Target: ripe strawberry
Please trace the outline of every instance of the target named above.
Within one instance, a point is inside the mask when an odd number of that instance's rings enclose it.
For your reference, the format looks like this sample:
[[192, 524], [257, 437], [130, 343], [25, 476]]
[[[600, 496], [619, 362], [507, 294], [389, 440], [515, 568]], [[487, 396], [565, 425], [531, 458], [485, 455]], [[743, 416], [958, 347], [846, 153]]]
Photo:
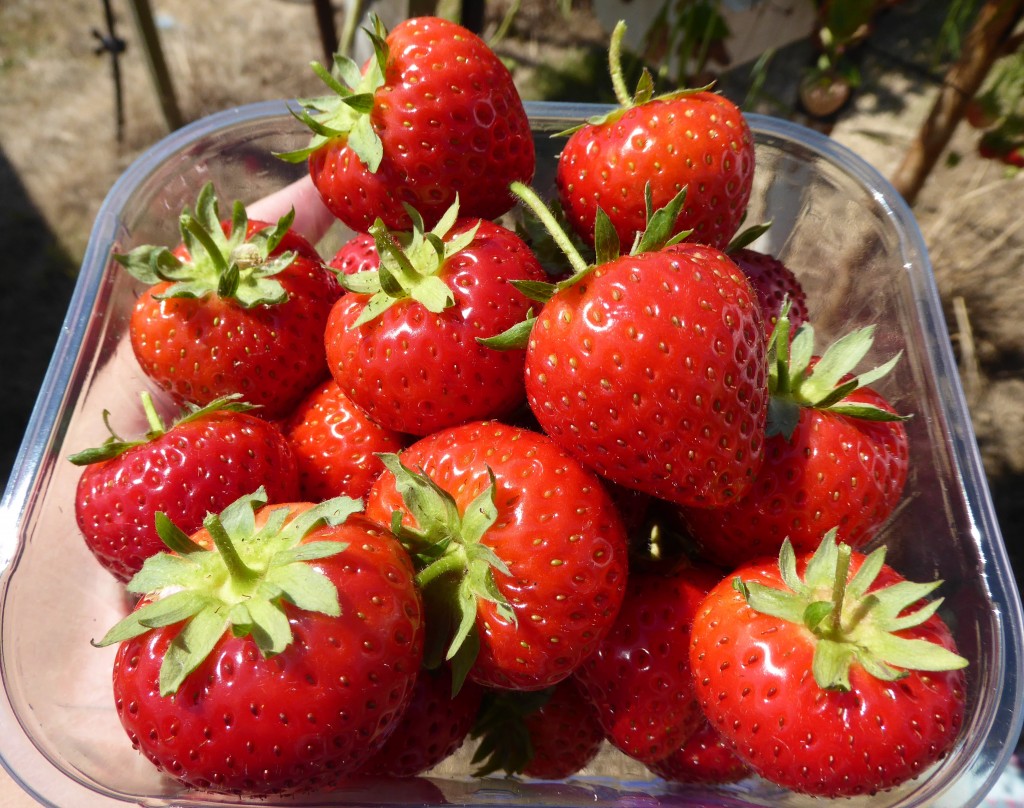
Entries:
[[596, 710], [606, 738], [627, 755], [646, 764], [651, 764], [668, 756], [681, 746], [699, 727], [702, 716], [694, 694], [688, 653], [691, 625], [699, 603], [722, 576], [709, 568], [678, 562], [669, 570], [635, 568], [631, 570], [625, 598], [613, 627], [574, 675], [587, 699]]
[[408, 555], [385, 529], [355, 513], [359, 503], [341, 498], [316, 506], [306, 503], [264, 507], [266, 496], [259, 490], [211, 516], [191, 539], [164, 518], [160, 534], [174, 551], [150, 558], [128, 588], [145, 596], [140, 607], [108, 632], [99, 645], [119, 644], [112, 675], [117, 712], [133, 744], [160, 769], [191, 788], [255, 796], [329, 788], [359, 768], [387, 738], [408, 702], [422, 659], [423, 628], [420, 599]]
[[773, 365], [769, 386], [772, 398], [763, 465], [748, 493], [719, 509], [684, 508], [683, 517], [702, 555], [714, 563], [733, 566], [762, 555], [774, 557], [787, 537], [799, 553], [814, 550], [827, 529], [838, 526], [848, 544], [858, 549], [872, 539], [901, 500], [909, 468], [909, 445], [903, 420], [870, 384], [887, 374], [899, 357], [856, 377], [850, 373], [866, 354], [873, 342], [873, 328], [859, 329], [835, 343], [819, 360], [811, 356], [815, 330], [805, 323], [789, 347], [788, 322], [782, 318], [770, 342]]
[[596, 757], [604, 741], [604, 735], [595, 710], [583, 696], [572, 677], [542, 691], [490, 691], [472, 735], [480, 741], [472, 762], [481, 765], [475, 773], [478, 777], [500, 772], [510, 775], [520, 774], [537, 779], [560, 780], [579, 773]]
[[378, 270], [342, 276], [342, 283], [351, 291], [336, 302], [326, 327], [325, 342], [330, 370], [342, 391], [373, 419], [389, 429], [421, 436], [452, 425], [479, 419], [506, 415], [523, 403], [522, 351], [495, 351], [476, 342], [477, 337], [492, 337], [525, 318], [532, 303], [512, 283], [541, 280], [547, 276], [525, 243], [512, 231], [486, 220], [458, 218], [458, 208], [454, 206], [433, 229], [425, 233], [423, 221], [417, 219], [411, 232], [393, 234], [378, 225], [372, 228], [382, 260]]
[[398, 455], [383, 458], [389, 471], [380, 477], [367, 498], [367, 515], [388, 524], [412, 550], [421, 568], [418, 577], [428, 609], [428, 659], [451, 658], [457, 687], [467, 675], [479, 684], [497, 688], [538, 690], [565, 679], [596, 646], [615, 618], [625, 590], [627, 566], [626, 536], [615, 507], [599, 480], [541, 434], [493, 422], [476, 422], [424, 437]]
[[121, 581], [127, 581], [140, 569], [147, 558], [164, 549], [155, 524], [156, 512], [163, 513], [188, 533], [198, 530], [208, 512], [217, 512], [242, 495], [263, 486], [274, 502], [295, 500], [299, 493], [297, 463], [288, 442], [277, 426], [248, 413], [250, 406], [232, 399], [217, 399], [204, 408], [190, 407], [168, 428], [164, 425], [148, 392], [140, 395], [150, 430], [137, 440], [121, 439], [106, 422], [111, 435], [101, 446], [76, 453], [69, 458], [72, 463], [84, 467], [76, 488], [75, 511], [77, 523], [89, 549], [103, 566]]
[[620, 22], [613, 31], [610, 60], [613, 84], [620, 107], [573, 130], [559, 157], [556, 178], [559, 198], [567, 219], [583, 239], [593, 242], [596, 212], [599, 207], [610, 217], [621, 243], [628, 246], [645, 228], [647, 211], [664, 207], [685, 187], [686, 202], [672, 232], [693, 231], [688, 240], [724, 249], [742, 223], [752, 188], [755, 159], [752, 134], [742, 112], [724, 96], [704, 90], [681, 90], [654, 98], [652, 77], [645, 71], [635, 94], [630, 97], [624, 83], [618, 56], [626, 26]]
[[467, 738], [477, 718], [485, 690], [468, 681], [454, 695], [451, 671], [446, 665], [432, 669], [424, 669], [419, 673], [409, 704], [397, 725], [381, 748], [361, 768], [361, 775], [383, 777], [406, 778], [417, 776], [439, 764], [459, 749]]
[[328, 263], [329, 267], [345, 275], [353, 275], [361, 272], [379, 269], [380, 260], [374, 237], [368, 233], [357, 233], [340, 247]]
[[[528, 328], [525, 369], [527, 401], [544, 431], [583, 463], [611, 481], [680, 504], [719, 506], [745, 493], [761, 464], [767, 407], [766, 340], [761, 312], [748, 279], [723, 252], [695, 245], [685, 250], [647, 249], [648, 241], [658, 246], [681, 201], [678, 195], [672, 206], [657, 212], [631, 255], [619, 256], [617, 240], [600, 214], [597, 264], [589, 265], [567, 244], [565, 248], [576, 273], [552, 289], [536, 319]], [[529, 189], [515, 184], [512, 188], [541, 216], [543, 206]]]
[[370, 420], [340, 389], [333, 379], [328, 379], [306, 397], [282, 426], [296, 459], [302, 497], [314, 502], [338, 496], [363, 498], [384, 468], [376, 454], [398, 451], [406, 444], [405, 437]]
[[748, 248], [727, 251], [729, 256], [749, 279], [761, 306], [766, 328], [773, 328], [782, 311], [784, 303], [789, 302], [788, 316], [792, 329], [797, 329], [809, 319], [805, 292], [801, 284], [791, 269], [774, 256]]
[[436, 17], [415, 17], [399, 23], [389, 34], [376, 19], [372, 38], [376, 52], [361, 72], [349, 58], [336, 54], [333, 73], [316, 64], [314, 68], [332, 92], [327, 96], [307, 101], [299, 116], [315, 133], [308, 147], [279, 156], [297, 162], [308, 159], [309, 172], [327, 207], [351, 229], [365, 233], [379, 216], [389, 228], [406, 229], [412, 223], [403, 205], [412, 206], [432, 227], [458, 198], [466, 216], [493, 219], [510, 210], [515, 200], [506, 190], [511, 180], [530, 181], [535, 169], [535, 149], [529, 122], [510, 72], [481, 38], [459, 25]]
[[751, 771], [728, 746], [718, 731], [709, 724], [702, 714], [700, 724], [680, 748], [664, 759], [648, 764], [651, 771], [659, 777], [670, 782], [707, 785], [717, 785], [737, 782], [751, 775]]
[[212, 183], [200, 191], [195, 214], [187, 211], [181, 217], [182, 244], [174, 250], [147, 245], [115, 258], [136, 278], [150, 285], [140, 296], [131, 315], [130, 330], [133, 349], [144, 372], [178, 401], [204, 405], [222, 396], [238, 393], [261, 407], [260, 414], [270, 419], [286, 416], [304, 395], [327, 376], [322, 334], [331, 307], [342, 289], [305, 240], [288, 230], [292, 216], [286, 216], [273, 226], [248, 221], [242, 204], [236, 202], [231, 220], [221, 223]]
[[759, 562], [742, 568], [711, 591], [700, 608], [691, 637], [691, 660], [698, 699], [710, 722], [754, 771], [774, 783], [798, 792], [831, 798], [876, 793], [916, 777], [950, 751], [960, 730], [965, 710], [965, 660], [957, 654], [950, 630], [935, 613], [941, 601], [923, 601], [939, 584], [911, 584], [884, 563], [884, 548], [866, 557], [837, 542], [835, 531], [828, 533], [815, 553], [797, 556], [786, 542], [777, 562]]

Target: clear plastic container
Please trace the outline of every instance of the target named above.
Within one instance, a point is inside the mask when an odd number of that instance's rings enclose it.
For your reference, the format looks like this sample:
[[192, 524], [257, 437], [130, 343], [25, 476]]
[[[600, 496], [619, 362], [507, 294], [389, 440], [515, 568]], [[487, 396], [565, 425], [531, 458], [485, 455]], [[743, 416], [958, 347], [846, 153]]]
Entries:
[[[109, 257], [141, 243], [176, 243], [178, 213], [211, 178], [223, 199], [256, 200], [300, 175], [304, 169], [280, 162], [270, 153], [298, 146], [308, 138], [282, 102], [249, 105], [200, 120], [172, 134], [139, 158], [113, 186], [98, 215], [69, 311], [0, 509], [0, 674], [0, 750], [5, 767], [41, 803], [63, 806], [245, 804], [183, 790], [133, 751], [115, 715], [110, 686], [112, 650], [90, 645], [125, 612], [126, 602], [117, 584], [92, 558], [76, 530], [73, 497], [79, 471], [65, 457], [106, 437], [101, 411], [107, 409], [122, 435], [145, 432], [137, 403], [140, 389], [153, 389], [135, 365], [127, 335], [127, 317], [139, 288]], [[879, 173], [833, 140], [787, 122], [751, 115], [759, 162], [748, 222], [772, 220], [773, 226], [758, 247], [776, 253], [800, 275], [821, 340], [871, 322], [879, 323], [873, 359], [880, 361], [902, 348], [905, 357], [881, 387], [900, 411], [915, 414], [909, 425], [913, 459], [906, 499], [884, 534], [893, 566], [912, 579], [944, 578], [942, 611], [970, 665], [967, 718], [961, 739], [946, 760], [903, 788], [872, 798], [845, 801], [850, 806], [972, 806], [981, 801], [1009, 760], [1022, 723], [1022, 611], [984, 477], [923, 239], [909, 209]], [[697, 790], [667, 786], [612, 751], [566, 784], [472, 778], [465, 755], [410, 783], [372, 784], [284, 801], [290, 805], [356, 804], [675, 805], [723, 806], [820, 804], [753, 779], [726, 788]], [[598, 109], [579, 105], [529, 103], [539, 146], [538, 191], [551, 191], [559, 141], [549, 136]], [[337, 245], [346, 234], [336, 227], [329, 237]]]

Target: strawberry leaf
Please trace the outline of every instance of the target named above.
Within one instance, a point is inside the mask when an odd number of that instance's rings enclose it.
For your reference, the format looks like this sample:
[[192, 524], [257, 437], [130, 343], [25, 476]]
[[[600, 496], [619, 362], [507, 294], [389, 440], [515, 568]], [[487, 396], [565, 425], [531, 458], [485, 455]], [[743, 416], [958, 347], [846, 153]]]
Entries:
[[779, 587], [735, 578], [732, 585], [755, 611], [801, 626], [814, 638], [813, 674], [819, 686], [830, 691], [850, 689], [849, 669], [855, 662], [871, 675], [883, 681], [895, 681], [911, 670], [938, 671], [960, 669], [968, 664], [964, 658], [943, 646], [922, 638], [905, 637], [897, 633], [919, 626], [936, 614], [942, 599], [924, 601], [942, 582], [917, 583], [904, 581], [870, 591], [884, 567], [884, 548], [879, 548], [863, 559], [856, 574], [850, 575], [851, 547], [837, 542], [837, 532], [834, 528], [827, 533], [799, 576], [790, 541], [784, 542], [779, 561], [781, 581]]
[[186, 554], [161, 553], [150, 557], [128, 585], [128, 591], [146, 593], [150, 599], [109, 630], [97, 645], [106, 645], [139, 636], [151, 629], [183, 623], [161, 664], [160, 687], [163, 696], [176, 692], [186, 677], [196, 669], [226, 630], [239, 637], [251, 635], [264, 655], [280, 653], [293, 639], [284, 605], [285, 601], [299, 609], [337, 616], [341, 612], [336, 586], [310, 562], [333, 556], [345, 550], [346, 544], [328, 540], [306, 540], [319, 528], [340, 525], [361, 508], [361, 502], [342, 496], [296, 512], [286, 505], [265, 511], [263, 524], [257, 529], [256, 511], [265, 507], [268, 497], [262, 488], [235, 501], [217, 514], [209, 514], [203, 523], [215, 546], [208, 550], [184, 535], [164, 517], [160, 536], [170, 536], [169, 543]]
[[220, 610], [212, 606], [207, 606], [190, 619], [170, 644], [161, 665], [158, 682], [160, 694], [166, 697], [176, 693], [184, 681], [202, 662], [209, 654], [223, 635], [228, 621]]

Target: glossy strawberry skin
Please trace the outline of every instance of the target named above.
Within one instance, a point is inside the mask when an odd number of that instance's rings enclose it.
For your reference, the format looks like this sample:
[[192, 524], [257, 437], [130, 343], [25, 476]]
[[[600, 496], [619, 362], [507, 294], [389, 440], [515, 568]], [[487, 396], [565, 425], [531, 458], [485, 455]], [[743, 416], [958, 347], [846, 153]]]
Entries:
[[367, 233], [357, 233], [340, 247], [328, 263], [329, 267], [344, 275], [349, 275], [378, 268], [380, 261], [374, 238]]
[[689, 645], [691, 625], [699, 603], [722, 576], [711, 568], [681, 563], [668, 570], [632, 569], [626, 595], [613, 628], [576, 672], [574, 677], [597, 714], [607, 740], [632, 758], [649, 765], [668, 756], [681, 746], [700, 725], [702, 717], [694, 692], [689, 659]]
[[[495, 422], [477, 422], [441, 431], [416, 442], [401, 453], [402, 462], [410, 468], [421, 469], [454, 497], [461, 513], [489, 484], [488, 468], [496, 476], [498, 520], [481, 539], [508, 565], [510, 576], [495, 572], [495, 584], [508, 600], [518, 622], [514, 624], [500, 617], [493, 602], [480, 601], [476, 622], [481, 648], [468, 678], [485, 686], [507, 689], [540, 690], [566, 678], [591, 653], [614, 620], [625, 592], [627, 569], [627, 538], [613, 502], [595, 477], [541, 434]], [[415, 525], [395, 487], [393, 475], [381, 475], [367, 499], [367, 515], [390, 522], [392, 512], [400, 511], [406, 524]]]
[[[273, 254], [296, 250], [295, 261], [277, 277], [289, 295], [287, 302], [245, 309], [233, 301], [212, 295], [201, 298], [157, 298], [171, 286], [165, 281], [143, 290], [132, 311], [129, 329], [133, 349], [143, 371], [180, 403], [192, 403], [202, 406], [222, 396], [240, 393], [248, 403], [260, 406], [259, 414], [269, 419], [285, 417], [311, 388], [328, 376], [322, 340], [329, 311], [342, 290], [332, 272], [325, 268], [308, 243], [296, 234], [289, 234]], [[249, 222], [249, 233], [267, 224], [260, 222]], [[182, 259], [189, 255], [181, 245], [174, 252]]]
[[729, 253], [730, 257], [750, 280], [761, 306], [767, 328], [773, 327], [779, 316], [784, 301], [788, 300], [790, 307], [788, 311], [790, 326], [793, 331], [808, 320], [808, 310], [805, 293], [796, 275], [780, 260], [769, 254], [745, 248]]
[[751, 775], [750, 769], [732, 751], [718, 732], [702, 716], [699, 728], [690, 735], [681, 747], [666, 758], [649, 764], [651, 771], [662, 779], [669, 782], [706, 785], [717, 785], [737, 782]]
[[551, 697], [538, 709], [524, 718], [533, 750], [533, 756], [522, 772], [525, 776], [547, 780], [561, 780], [579, 773], [596, 757], [604, 741], [604, 733], [596, 711], [583, 695], [575, 679], [571, 677], [554, 686]]
[[507, 415], [523, 402], [523, 350], [499, 351], [476, 343], [477, 338], [496, 336], [525, 318], [533, 303], [510, 284], [514, 280], [543, 280], [547, 276], [525, 243], [512, 231], [490, 222], [468, 219], [457, 221], [446, 241], [479, 224], [473, 243], [446, 260], [438, 275], [453, 292], [454, 304], [435, 315], [411, 298], [399, 301], [373, 320], [357, 327], [352, 327], [369, 298], [350, 292], [337, 301], [330, 314], [324, 337], [330, 371], [341, 389], [373, 420], [390, 429], [420, 436], [468, 421]]
[[755, 162], [753, 140], [748, 124], [739, 109], [724, 97], [710, 92], [699, 92], [671, 100], [656, 99], [630, 109], [603, 124], [586, 126], [570, 135], [561, 153], [557, 170], [558, 195], [568, 220], [583, 239], [593, 242], [596, 210], [599, 206], [609, 216], [625, 249], [646, 226], [645, 186], [650, 183], [653, 210], [665, 207], [685, 185], [688, 197], [675, 231], [693, 230], [688, 240], [724, 249], [741, 224], [751, 192]]
[[[329, 788], [357, 769], [385, 741], [408, 702], [422, 658], [422, 606], [408, 556], [398, 542], [380, 526], [356, 515], [340, 526], [313, 531], [306, 540], [335, 540], [349, 544], [343, 553], [311, 563], [336, 585], [341, 601], [341, 617], [301, 611], [284, 602], [295, 641], [281, 653], [264, 659], [251, 637], [239, 638], [227, 633], [172, 697], [159, 696], [158, 675], [163, 655], [181, 624], [157, 629], [119, 645], [113, 675], [116, 710], [134, 746], [163, 771], [190, 787], [254, 796]], [[207, 547], [209, 536], [202, 531], [193, 537]]]
[[155, 529], [154, 518], [158, 511], [164, 512], [174, 523], [189, 533], [199, 529], [207, 513], [216, 513], [242, 495], [264, 486], [272, 502], [287, 502], [299, 498], [298, 465], [287, 439], [276, 425], [246, 413], [217, 411], [176, 425], [157, 438], [141, 444], [116, 457], [86, 466], [77, 483], [75, 506], [77, 524], [89, 548], [100, 563], [121, 581], [127, 581], [140, 569], [145, 559], [166, 549]]
[[399, 451], [407, 442], [405, 436], [381, 426], [367, 417], [340, 389], [331, 378], [310, 393], [281, 426], [296, 458], [301, 494], [305, 499], [319, 502], [339, 495], [362, 499], [384, 468], [376, 454]]
[[452, 679], [450, 671], [445, 665], [436, 669], [420, 671], [409, 703], [397, 725], [381, 748], [361, 768], [361, 774], [368, 776], [403, 778], [413, 777], [426, 772], [452, 755], [463, 745], [477, 716], [485, 690], [472, 682], [465, 682], [456, 694], [452, 696]]
[[[814, 551], [825, 532], [834, 527], [851, 547], [862, 547], [874, 537], [901, 501], [909, 470], [909, 442], [903, 422], [871, 422], [821, 410], [804, 409], [791, 440], [776, 434], [765, 441], [765, 460], [751, 489], [735, 502], [716, 510], [683, 508], [683, 517], [702, 557], [729, 568], [762, 556], [776, 557], [787, 536], [798, 553]], [[869, 403], [892, 413], [893, 407], [876, 391], [864, 387], [847, 396], [849, 402]]]
[[[904, 678], [888, 683], [869, 676], [857, 663], [850, 668], [850, 692], [822, 690], [811, 675], [813, 644], [805, 627], [753, 611], [732, 585], [732, 574], [710, 592], [698, 612], [690, 648], [695, 687], [703, 712], [740, 758], [763, 777], [791, 790], [826, 797], [852, 796], [884, 790], [920, 774], [950, 751], [963, 723], [965, 704], [964, 670], [933, 672], [908, 671]], [[952, 650], [956, 647], [949, 629], [935, 614], [918, 627], [897, 633], [901, 636], [923, 639]], [[784, 588], [776, 560], [742, 566], [735, 576], [776, 588]], [[868, 592], [903, 580], [900, 574], [885, 566]], [[851, 577], [861, 566], [864, 556], [853, 552], [850, 568]], [[807, 559], [804, 555], [797, 563], [802, 574]]]
[[761, 314], [748, 280], [722, 252], [692, 244], [687, 251], [659, 252], [621, 258], [596, 268], [588, 277], [552, 296], [540, 313], [530, 335], [525, 366], [527, 399], [542, 429], [578, 459], [611, 481], [674, 502], [717, 507], [744, 493], [761, 464], [767, 405], [766, 339]]
[[515, 200], [507, 189], [512, 180], [531, 181], [536, 166], [535, 148], [529, 122], [509, 70], [479, 37], [455, 23], [436, 17], [414, 17], [397, 24], [386, 38], [390, 52], [383, 86], [375, 92], [371, 123], [382, 143], [384, 157], [376, 173], [371, 173], [347, 146], [347, 138], [333, 140], [309, 156], [309, 171], [328, 208], [351, 229], [365, 233], [379, 216], [390, 229], [406, 229], [412, 224], [401, 203], [411, 204], [431, 227], [454, 202], [457, 193], [463, 214], [492, 220], [511, 209]]

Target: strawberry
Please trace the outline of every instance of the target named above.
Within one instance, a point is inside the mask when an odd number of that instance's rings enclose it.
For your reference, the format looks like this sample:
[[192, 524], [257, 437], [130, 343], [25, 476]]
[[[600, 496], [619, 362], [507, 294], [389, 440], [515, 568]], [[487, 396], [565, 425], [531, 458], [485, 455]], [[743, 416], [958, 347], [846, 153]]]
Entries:
[[677, 562], [671, 570], [635, 568], [631, 570], [625, 598], [612, 628], [574, 675], [586, 698], [596, 710], [606, 738], [627, 755], [646, 764], [663, 759], [680, 747], [699, 726], [702, 716], [694, 694], [688, 653], [691, 625], [699, 603], [722, 575], [706, 567]]
[[152, 556], [129, 584], [129, 591], [144, 595], [139, 607], [107, 633], [99, 645], [119, 644], [112, 674], [117, 713], [133, 744], [160, 769], [191, 788], [255, 796], [329, 788], [360, 767], [393, 730], [409, 699], [423, 656], [422, 606], [409, 557], [387, 530], [356, 513], [358, 503], [342, 497], [317, 506], [301, 503], [265, 507], [265, 493], [258, 490], [206, 519], [204, 528], [190, 538], [164, 517], [160, 521], [161, 535], [174, 552]]
[[485, 704], [473, 732], [479, 743], [472, 762], [480, 765], [475, 774], [482, 777], [497, 772], [548, 780], [560, 780], [578, 773], [596, 757], [604, 741], [603, 731], [594, 708], [583, 696], [572, 677], [542, 691], [491, 691], [485, 698]]
[[122, 439], [110, 426], [108, 412], [103, 413], [110, 436], [101, 446], [76, 453], [68, 459], [83, 469], [76, 486], [75, 513], [79, 529], [96, 559], [120, 581], [129, 581], [147, 558], [164, 549], [154, 519], [160, 511], [187, 532], [198, 531], [207, 513], [218, 511], [239, 497], [263, 485], [272, 501], [291, 501], [299, 495], [297, 462], [286, 438], [277, 426], [249, 413], [251, 406], [232, 398], [217, 399], [202, 409], [191, 405], [167, 428], [148, 393], [140, 394], [149, 429], [145, 435], [133, 440]]
[[636, 92], [631, 98], [624, 84], [619, 56], [626, 25], [620, 22], [612, 33], [610, 56], [612, 81], [620, 106], [604, 116], [593, 118], [571, 132], [559, 157], [556, 178], [559, 199], [566, 217], [580, 237], [592, 242], [597, 208], [608, 214], [622, 244], [629, 245], [644, 230], [650, 201], [655, 209], [665, 207], [682, 189], [686, 189], [686, 203], [673, 228], [673, 232], [693, 231], [687, 239], [724, 249], [740, 227], [752, 189], [755, 160], [753, 140], [749, 126], [738, 107], [722, 95], [705, 90], [681, 90], [654, 97], [652, 79], [645, 69]]
[[471, 682], [465, 682], [458, 692], [453, 695], [451, 670], [445, 665], [434, 668], [422, 670], [418, 676], [409, 704], [397, 725], [381, 748], [361, 767], [361, 774], [368, 776], [403, 778], [413, 777], [429, 770], [456, 752], [466, 740], [477, 718], [485, 690]]
[[682, 746], [667, 757], [647, 765], [649, 769], [660, 778], [669, 782], [708, 785], [715, 785], [733, 783], [744, 779], [751, 775], [749, 767], [738, 758], [721, 736], [702, 716], [699, 725]]
[[965, 707], [965, 660], [958, 655], [950, 630], [936, 613], [942, 600], [924, 600], [940, 583], [911, 584], [885, 563], [884, 547], [867, 557], [838, 542], [832, 529], [814, 553], [797, 556], [789, 542], [784, 544], [777, 562], [754, 562], [713, 588], [700, 607], [691, 636], [690, 655], [697, 695], [710, 723], [755, 772], [774, 783], [797, 792], [832, 798], [884, 791], [918, 776], [952, 749], [961, 728]]
[[789, 347], [788, 320], [783, 316], [771, 338], [772, 371], [769, 384], [772, 400], [763, 464], [752, 487], [742, 496], [719, 509], [685, 508], [682, 515], [703, 557], [720, 565], [733, 566], [761, 555], [775, 556], [787, 537], [799, 553], [815, 550], [824, 531], [837, 526], [848, 544], [857, 549], [872, 539], [893, 512], [903, 495], [909, 467], [909, 447], [904, 420], [871, 384], [886, 375], [899, 359], [898, 355], [881, 366], [854, 377], [851, 372], [873, 345], [874, 328], [859, 329], [834, 343], [819, 360], [811, 355], [815, 331], [809, 323], [798, 329]]
[[547, 276], [527, 246], [513, 231], [485, 220], [460, 218], [455, 205], [429, 232], [417, 216], [412, 232], [392, 233], [378, 223], [372, 230], [381, 260], [378, 269], [340, 276], [349, 293], [339, 299], [330, 314], [324, 336], [330, 371], [343, 391], [374, 420], [389, 429], [421, 436], [459, 423], [507, 415], [523, 402], [522, 350], [498, 352], [477, 343], [476, 337], [492, 337], [525, 318], [531, 303], [512, 283], [539, 280]]
[[412, 206], [432, 227], [458, 198], [466, 216], [494, 219], [511, 209], [515, 200], [505, 190], [512, 180], [531, 181], [537, 160], [529, 121], [509, 70], [479, 37], [458, 24], [437, 17], [413, 17], [398, 24], [389, 34], [375, 18], [371, 37], [376, 52], [361, 71], [349, 58], [336, 54], [332, 73], [316, 63], [313, 67], [332, 92], [326, 96], [306, 101], [298, 115], [315, 133], [308, 147], [278, 156], [294, 162], [307, 161], [311, 176], [327, 207], [352, 230], [365, 233], [378, 217], [391, 229], [408, 229], [412, 222], [404, 206]]
[[796, 329], [809, 319], [805, 292], [797, 277], [788, 266], [777, 258], [769, 254], [748, 248], [727, 251], [729, 256], [745, 274], [752, 284], [760, 304], [766, 327], [773, 328], [779, 317], [785, 303], [788, 302], [788, 316], [791, 328]]
[[346, 396], [332, 379], [328, 379], [306, 397], [281, 426], [296, 458], [301, 494], [306, 500], [319, 501], [338, 496], [363, 498], [384, 468], [376, 454], [399, 451], [407, 442], [405, 437], [374, 422]]
[[[525, 373], [527, 400], [544, 432], [582, 462], [610, 481], [680, 504], [719, 506], [745, 493], [761, 463], [767, 406], [766, 339], [761, 312], [748, 279], [725, 254], [714, 248], [695, 245], [683, 251], [661, 248], [681, 202], [681, 193], [670, 206], [651, 215], [648, 228], [629, 255], [619, 256], [617, 239], [602, 212], [598, 218], [599, 238], [595, 264], [588, 264], [566, 239], [560, 240], [574, 268], [574, 275], [541, 293], [535, 284], [530, 293], [545, 303], [534, 321], [526, 323], [525, 334], [506, 332], [509, 344], [526, 341]], [[512, 188], [540, 217], [546, 216], [542, 203], [530, 189], [517, 184]], [[548, 217], [554, 233], [558, 224]]]
[[399, 455], [383, 457], [389, 472], [380, 477], [367, 498], [367, 515], [388, 524], [412, 551], [420, 569], [418, 576], [428, 610], [428, 666], [443, 658], [452, 660], [457, 688], [465, 677], [488, 687], [537, 691], [565, 679], [592, 652], [615, 618], [625, 590], [627, 565], [626, 535], [614, 505], [598, 479], [541, 434], [493, 422], [476, 422], [435, 433], [414, 443]]
[[330, 268], [342, 274], [353, 275], [361, 272], [379, 269], [380, 260], [374, 237], [368, 233], [357, 233], [340, 247], [328, 263]]
[[195, 215], [187, 210], [181, 216], [182, 243], [175, 250], [147, 245], [115, 257], [132, 276], [149, 285], [137, 301], [131, 315], [130, 332], [133, 350], [144, 372], [178, 401], [203, 405], [225, 395], [241, 393], [246, 400], [261, 407], [260, 414], [270, 419], [286, 416], [304, 395], [327, 376], [322, 334], [331, 307], [342, 289], [305, 240], [290, 231], [291, 214], [272, 225], [249, 221], [240, 203], [235, 203], [231, 219], [221, 223], [212, 184], [205, 185], [199, 194]]

